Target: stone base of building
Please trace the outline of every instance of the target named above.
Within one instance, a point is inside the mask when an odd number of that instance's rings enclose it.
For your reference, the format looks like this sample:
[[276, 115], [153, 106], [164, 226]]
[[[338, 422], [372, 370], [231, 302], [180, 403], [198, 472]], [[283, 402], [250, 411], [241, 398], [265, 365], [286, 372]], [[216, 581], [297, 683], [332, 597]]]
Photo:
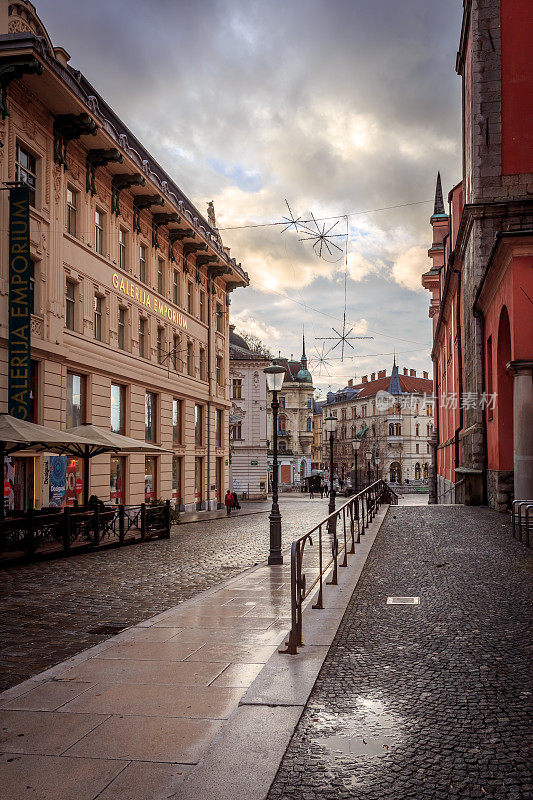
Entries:
[[440, 475], [436, 475], [437, 504], [456, 504], [456, 491], [454, 483]]
[[505, 512], [511, 508], [514, 492], [514, 474], [512, 470], [487, 470], [487, 500], [489, 507], [501, 512]]

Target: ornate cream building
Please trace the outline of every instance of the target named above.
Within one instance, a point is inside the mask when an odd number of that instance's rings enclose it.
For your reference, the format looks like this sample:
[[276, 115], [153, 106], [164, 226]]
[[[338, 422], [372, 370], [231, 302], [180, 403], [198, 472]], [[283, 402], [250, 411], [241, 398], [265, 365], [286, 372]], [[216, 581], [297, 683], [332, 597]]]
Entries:
[[[228, 349], [228, 308], [231, 289], [248, 284], [247, 275], [224, 247], [218, 232], [201, 214], [80, 72], [70, 66], [68, 53], [62, 47], [54, 47], [31, 2], [0, 0], [0, 180], [21, 181], [30, 186], [33, 308], [31, 322], [33, 421], [61, 429], [87, 422], [163, 446], [169, 453], [147, 458], [138, 454], [120, 457], [100, 456], [92, 460], [90, 491], [103, 499], [130, 504], [161, 497], [170, 498], [187, 510], [217, 507], [228, 481], [229, 354]], [[8, 192], [0, 192], [1, 262], [0, 291], [0, 410], [7, 410], [8, 275], [7, 270]], [[43, 457], [14, 459], [19, 505], [47, 503]], [[81, 500], [81, 462], [69, 459], [67, 501]]]
[[230, 384], [232, 401], [230, 423], [231, 487], [240, 497], [244, 496], [248, 499], [266, 499], [268, 482], [267, 443], [266, 378], [262, 370], [272, 361], [260, 352], [251, 349], [245, 340], [234, 331], [235, 325], [230, 325], [229, 347], [230, 351]]
[[[280, 488], [291, 488], [301, 485], [303, 479], [311, 473], [313, 433], [313, 397], [314, 389], [311, 375], [307, 368], [307, 360], [304, 340], [301, 361], [278, 357], [272, 362], [285, 367], [285, 376], [282, 389], [278, 394], [280, 405], [278, 416], [278, 448], [279, 482]], [[267, 415], [267, 425], [269, 445], [272, 441], [272, 412], [270, 406], [272, 400], [271, 393], [267, 392], [268, 396]], [[273, 451], [269, 450], [269, 464], [271, 469]]]

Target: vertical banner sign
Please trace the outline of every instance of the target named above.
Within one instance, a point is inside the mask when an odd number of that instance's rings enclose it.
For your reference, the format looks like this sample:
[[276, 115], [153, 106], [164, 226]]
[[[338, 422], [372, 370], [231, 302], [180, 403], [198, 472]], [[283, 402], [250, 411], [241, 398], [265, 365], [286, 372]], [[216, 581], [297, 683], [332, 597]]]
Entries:
[[9, 231], [9, 389], [8, 393], [9, 413], [17, 418], [29, 420], [30, 416], [31, 372], [31, 351], [30, 280], [31, 274], [30, 251], [29, 187], [17, 187], [10, 189]]

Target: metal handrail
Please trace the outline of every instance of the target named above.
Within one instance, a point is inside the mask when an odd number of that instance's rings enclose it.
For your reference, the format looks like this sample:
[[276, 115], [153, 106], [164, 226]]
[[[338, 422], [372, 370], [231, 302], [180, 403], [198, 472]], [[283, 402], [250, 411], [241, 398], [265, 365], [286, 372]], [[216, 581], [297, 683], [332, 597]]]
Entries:
[[[278, 652], [285, 654], [297, 654], [298, 648], [303, 645], [302, 635], [303, 609], [304, 601], [319, 584], [317, 599], [313, 609], [324, 609], [324, 577], [331, 567], [331, 578], [325, 585], [338, 585], [338, 567], [348, 567], [348, 555], [355, 554], [355, 547], [375, 516], [380, 505], [385, 502], [395, 505], [398, 503], [398, 495], [381, 479], [369, 485], [327, 516], [304, 535], [292, 543], [291, 550], [291, 628], [285, 648]], [[316, 533], [318, 537], [318, 575], [307, 589], [307, 578], [303, 570], [303, 562], [306, 545], [313, 546], [313, 537]], [[331, 556], [324, 565], [324, 530], [331, 537]], [[337, 530], [338, 521], [342, 520], [342, 542], [340, 545]], [[343, 557], [339, 565], [339, 557], [342, 553]]]
[[[533, 517], [533, 500], [514, 500], [512, 503], [512, 535], [528, 547], [530, 546], [530, 538], [529, 534], [530, 528], [530, 513]], [[522, 518], [524, 521], [524, 537], [522, 530]]]

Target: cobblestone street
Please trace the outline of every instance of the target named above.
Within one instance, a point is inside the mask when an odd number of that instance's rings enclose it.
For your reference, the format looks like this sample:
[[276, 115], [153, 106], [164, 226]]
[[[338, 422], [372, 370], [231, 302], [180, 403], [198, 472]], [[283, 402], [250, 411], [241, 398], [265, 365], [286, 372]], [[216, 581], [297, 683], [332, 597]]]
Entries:
[[[171, 538], [111, 550], [7, 569], [0, 573], [2, 616], [0, 623], [0, 690], [7, 688], [109, 637], [110, 633], [90, 633], [102, 626], [121, 628], [135, 624], [210, 588], [268, 557], [270, 500], [263, 513], [181, 525], [173, 528]], [[306, 495], [286, 495], [279, 498], [283, 519], [283, 543], [285, 547], [327, 514], [327, 499], [310, 501]]]
[[[531, 552], [512, 539], [509, 518], [486, 509], [467, 507], [391, 507], [306, 707], [268, 797], [304, 800], [352, 798], [359, 800], [443, 800], [476, 799], [525, 800], [533, 796], [531, 745], [531, 709], [532, 647], [531, 624]], [[420, 596], [420, 605], [386, 605], [387, 596]]]

